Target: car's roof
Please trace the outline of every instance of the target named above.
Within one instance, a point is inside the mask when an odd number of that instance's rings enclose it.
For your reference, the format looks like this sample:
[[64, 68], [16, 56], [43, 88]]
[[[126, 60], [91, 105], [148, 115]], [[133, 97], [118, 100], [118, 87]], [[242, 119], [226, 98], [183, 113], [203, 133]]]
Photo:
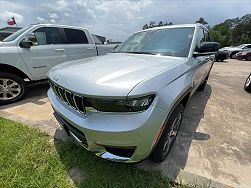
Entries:
[[191, 27], [195, 27], [202, 26], [203, 28], [207, 28], [201, 24], [197, 23], [195, 24], [183, 24], [173, 25], [163, 26], [151, 28], [143, 30], [141, 30], [134, 33], [136, 33], [144, 31], [158, 30], [162, 29], [171, 28], [178, 28]]
[[33, 26], [44, 26], [55, 27], [59, 27], [74, 28], [78, 28], [84, 29], [88, 30], [86, 28], [77, 26], [72, 26], [66, 25], [54, 24], [40, 23], [36, 24], [30, 24]]

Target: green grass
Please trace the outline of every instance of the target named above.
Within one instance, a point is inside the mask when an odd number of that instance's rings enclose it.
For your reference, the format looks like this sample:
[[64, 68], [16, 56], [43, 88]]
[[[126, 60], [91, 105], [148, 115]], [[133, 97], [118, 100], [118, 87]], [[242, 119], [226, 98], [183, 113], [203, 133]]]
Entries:
[[[104, 160], [97, 157], [93, 154], [85, 150], [80, 146], [74, 143], [54, 140], [50, 143], [51, 138], [45, 134], [36, 129], [30, 128], [22, 124], [1, 118], [0, 119], [0, 188], [17, 187], [68, 187], [83, 187], [94, 188], [105, 187], [109, 188], [130, 187], [151, 188], [158, 187], [171, 187], [167, 179], [162, 177], [159, 172], [153, 171], [150, 172], [141, 170], [135, 167], [135, 165], [115, 163]], [[81, 173], [81, 181], [80, 185], [75, 184], [68, 178], [69, 173], [72, 168], [80, 169]]]

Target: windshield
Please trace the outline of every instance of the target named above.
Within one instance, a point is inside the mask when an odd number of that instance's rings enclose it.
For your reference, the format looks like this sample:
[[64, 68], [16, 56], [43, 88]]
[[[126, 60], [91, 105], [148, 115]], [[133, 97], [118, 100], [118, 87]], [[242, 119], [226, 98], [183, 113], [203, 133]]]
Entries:
[[28, 26], [26, 27], [25, 27], [19, 30], [8, 37], [3, 40], [3, 42], [9, 42], [14, 40], [24, 32], [32, 26]]
[[238, 46], [236, 47], [238, 48], [242, 48], [246, 46], [243, 44]]
[[157, 55], [170, 56], [183, 57], [187, 57], [189, 52], [193, 36], [194, 31], [194, 27], [186, 27], [182, 28], [172, 28], [153, 30], [136, 33], [130, 37], [123, 43], [113, 52], [118, 53], [127, 53], [146, 54]]

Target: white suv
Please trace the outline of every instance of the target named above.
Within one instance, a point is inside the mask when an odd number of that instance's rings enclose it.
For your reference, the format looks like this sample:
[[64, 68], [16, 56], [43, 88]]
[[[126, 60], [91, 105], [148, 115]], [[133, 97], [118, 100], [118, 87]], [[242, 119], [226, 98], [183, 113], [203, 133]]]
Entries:
[[100, 45], [96, 46], [92, 37], [88, 30], [83, 28], [77, 27], [59, 25], [45, 24], [38, 24], [26, 27], [18, 31], [0, 42], [0, 105], [10, 103], [21, 99], [27, 91], [27, 85], [28, 81], [39, 81], [47, 78], [47, 72], [54, 66], [69, 60], [74, 60], [91, 57], [104, 54], [113, 50], [114, 45]]

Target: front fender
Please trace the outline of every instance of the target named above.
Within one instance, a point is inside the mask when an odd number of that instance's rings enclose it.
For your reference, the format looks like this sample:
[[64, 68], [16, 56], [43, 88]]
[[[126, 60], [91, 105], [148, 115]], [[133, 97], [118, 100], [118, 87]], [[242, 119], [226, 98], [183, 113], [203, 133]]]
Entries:
[[29, 77], [29, 79], [33, 80], [31, 79], [33, 78], [28, 69], [23, 61], [23, 60], [16, 46], [6, 46], [8, 47], [3, 46], [1, 47], [0, 48], [0, 65], [4, 67], [5, 66], [10, 66], [15, 68], [19, 70]]
[[173, 73], [170, 73], [170, 72], [166, 74], [160, 75], [145, 81], [136, 86], [129, 94], [130, 97], [137, 96], [139, 96], [151, 94], [155, 94], [156, 96], [154, 104], [159, 108], [167, 113], [169, 113], [172, 107], [179, 100], [183, 97], [184, 93], [190, 92], [192, 90], [193, 84], [192, 86], [193, 73], [192, 71], [188, 71], [183, 74], [169, 83], [167, 78]]
[[160, 89], [158, 92], [159, 99], [155, 106], [157, 106], [161, 109], [167, 112], [168, 115], [180, 101], [189, 93], [191, 94], [193, 86], [192, 83], [192, 78], [188, 73], [183, 75], [166, 86]]

